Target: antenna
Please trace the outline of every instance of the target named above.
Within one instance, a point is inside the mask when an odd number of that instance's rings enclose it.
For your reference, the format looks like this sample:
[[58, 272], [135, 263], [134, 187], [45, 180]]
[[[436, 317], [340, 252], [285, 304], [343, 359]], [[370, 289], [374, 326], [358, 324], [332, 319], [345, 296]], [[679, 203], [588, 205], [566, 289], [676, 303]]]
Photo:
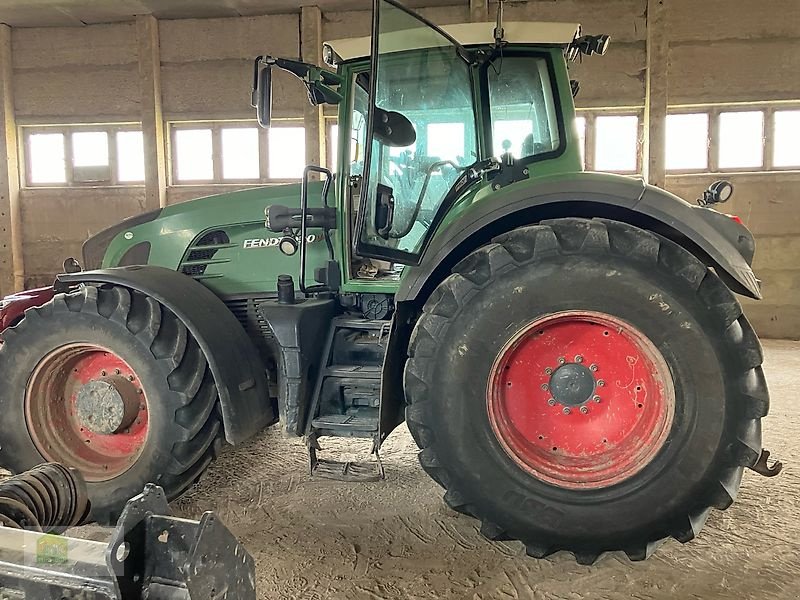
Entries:
[[494, 32], [495, 44], [498, 46], [502, 44], [504, 40], [505, 34], [503, 25], [504, 9], [504, 4], [507, 0], [498, 0], [497, 18], [496, 25]]

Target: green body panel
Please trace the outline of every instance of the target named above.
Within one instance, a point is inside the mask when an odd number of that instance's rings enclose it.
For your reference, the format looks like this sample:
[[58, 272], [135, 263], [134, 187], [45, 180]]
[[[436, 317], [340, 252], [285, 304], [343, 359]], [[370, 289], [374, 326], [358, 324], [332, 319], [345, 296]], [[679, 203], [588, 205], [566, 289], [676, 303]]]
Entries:
[[[286, 256], [276, 247], [281, 235], [266, 230], [264, 222], [265, 209], [272, 204], [300, 207], [301, 187], [298, 183], [249, 189], [206, 197], [166, 207], [155, 220], [126, 230], [115, 237], [109, 246], [103, 260], [103, 268], [118, 266], [126, 251], [144, 240], [151, 244], [149, 264], [176, 270], [202, 263], [206, 271], [193, 276], [219, 295], [224, 297], [248, 294], [273, 293], [277, 288], [277, 276], [287, 273], [299, 279], [300, 255]], [[439, 232], [479, 203], [503, 203], [506, 192], [528, 186], [533, 191], [540, 182], [551, 181], [553, 177], [568, 178], [582, 171], [579, 136], [575, 124], [575, 112], [562, 47], [532, 47], [537, 53], [547, 52], [551, 55], [566, 139], [561, 153], [555, 157], [530, 164], [528, 178], [494, 192], [487, 180], [476, 185], [454, 204], [437, 228]], [[331, 188], [329, 202], [337, 207], [338, 232], [331, 232], [336, 260], [342, 265], [342, 292], [396, 293], [401, 280], [372, 280], [356, 279], [350, 275], [351, 239], [350, 225], [354, 220], [350, 205], [349, 176], [337, 177]], [[338, 70], [344, 82], [340, 89], [343, 99], [339, 107], [340, 132], [349, 131], [353, 74], [369, 70], [369, 60], [357, 60], [342, 64]], [[211, 260], [186, 263], [194, 244], [208, 232], [223, 230], [231, 241], [219, 247]], [[311, 285], [315, 268], [324, 265], [328, 257], [326, 245], [319, 230], [309, 230], [313, 242], [309, 244], [306, 280]], [[478, 146], [484, 158], [491, 152], [482, 122], [489, 118], [486, 107], [478, 104], [476, 110]], [[349, 135], [341, 135], [337, 155], [338, 173], [348, 175], [351, 152]], [[321, 206], [321, 182], [312, 182], [309, 186], [309, 206]], [[480, 94], [477, 76], [474, 80], [475, 94]], [[403, 278], [415, 267], [405, 267]]]
[[[118, 235], [109, 246], [103, 261], [103, 268], [117, 266], [126, 251], [132, 246], [143, 241], [151, 242], [150, 264], [179, 271], [188, 256], [190, 246], [208, 232], [222, 230], [229, 236], [231, 242], [219, 248], [203, 275], [195, 277], [220, 296], [274, 291], [277, 287], [277, 277], [281, 274], [291, 274], [297, 279], [300, 267], [299, 253], [287, 257], [276, 246], [281, 236], [265, 229], [264, 209], [273, 204], [300, 207], [300, 184], [291, 184], [250, 189], [196, 199], [164, 208], [157, 219], [130, 229]], [[319, 230], [308, 232], [316, 240], [308, 245], [308, 280], [313, 280], [313, 267], [323, 265], [327, 257], [327, 249]], [[319, 181], [309, 185], [309, 206], [320, 206], [322, 185]]]

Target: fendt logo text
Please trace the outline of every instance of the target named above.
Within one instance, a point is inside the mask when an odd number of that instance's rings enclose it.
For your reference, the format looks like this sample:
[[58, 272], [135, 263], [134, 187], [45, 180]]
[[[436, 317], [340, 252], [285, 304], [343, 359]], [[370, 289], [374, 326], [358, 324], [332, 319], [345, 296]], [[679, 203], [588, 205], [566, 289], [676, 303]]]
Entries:
[[[243, 248], [248, 249], [269, 248], [278, 247], [282, 238], [278, 237], [273, 238], [263, 239], [248, 239], [243, 241]], [[321, 235], [310, 234], [306, 238], [308, 244], [314, 243], [319, 241], [323, 238]]]

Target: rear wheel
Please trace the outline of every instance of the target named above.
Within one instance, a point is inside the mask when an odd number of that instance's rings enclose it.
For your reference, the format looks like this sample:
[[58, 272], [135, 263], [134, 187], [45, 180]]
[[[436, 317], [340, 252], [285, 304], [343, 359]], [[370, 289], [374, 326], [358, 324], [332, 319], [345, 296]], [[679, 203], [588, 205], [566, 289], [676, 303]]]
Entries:
[[761, 368], [762, 357], [759, 342], [729, 289], [697, 259], [676, 244], [626, 224], [600, 220], [562, 219], [512, 231], [468, 256], [431, 296], [412, 336], [405, 376], [408, 425], [421, 448], [421, 465], [447, 490], [445, 499], [451, 507], [482, 520], [482, 532], [492, 539], [521, 539], [531, 556], [542, 557], [559, 550], [571, 551], [581, 563], [591, 563], [604, 551], [623, 550], [633, 559], [644, 559], [668, 536], [687, 542], [699, 531], [712, 507], [725, 509], [735, 498], [744, 467], [755, 463], [761, 450], [760, 419], [768, 410], [768, 395]]
[[113, 521], [128, 499], [141, 491], [145, 483], [152, 482], [162, 486], [170, 499], [177, 496], [198, 479], [215, 454], [221, 431], [215, 383], [199, 345], [175, 315], [149, 297], [119, 287], [107, 288], [84, 286], [80, 292], [59, 295], [42, 307], [29, 310], [19, 325], [0, 334], [0, 379], [5, 384], [0, 396], [3, 418], [0, 422], [0, 465], [19, 473], [45, 461], [59, 462], [81, 471], [88, 483], [92, 504], [92, 517], [101, 522]]

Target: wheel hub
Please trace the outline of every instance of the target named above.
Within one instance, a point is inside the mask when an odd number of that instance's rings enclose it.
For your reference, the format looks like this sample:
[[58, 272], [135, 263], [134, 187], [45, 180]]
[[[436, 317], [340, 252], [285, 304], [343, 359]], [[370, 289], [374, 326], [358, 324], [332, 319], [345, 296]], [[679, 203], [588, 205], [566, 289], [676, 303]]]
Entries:
[[122, 431], [130, 426], [134, 421], [138, 412], [139, 404], [135, 388], [126, 380], [120, 377], [109, 378], [89, 381], [78, 389], [76, 396], [76, 408], [77, 418], [83, 426], [91, 432], [98, 434], [109, 435]]
[[553, 398], [557, 403], [569, 407], [579, 406], [591, 400], [594, 394], [596, 382], [593, 373], [589, 368], [577, 363], [567, 363], [556, 369], [552, 374], [549, 381], [549, 388]]

